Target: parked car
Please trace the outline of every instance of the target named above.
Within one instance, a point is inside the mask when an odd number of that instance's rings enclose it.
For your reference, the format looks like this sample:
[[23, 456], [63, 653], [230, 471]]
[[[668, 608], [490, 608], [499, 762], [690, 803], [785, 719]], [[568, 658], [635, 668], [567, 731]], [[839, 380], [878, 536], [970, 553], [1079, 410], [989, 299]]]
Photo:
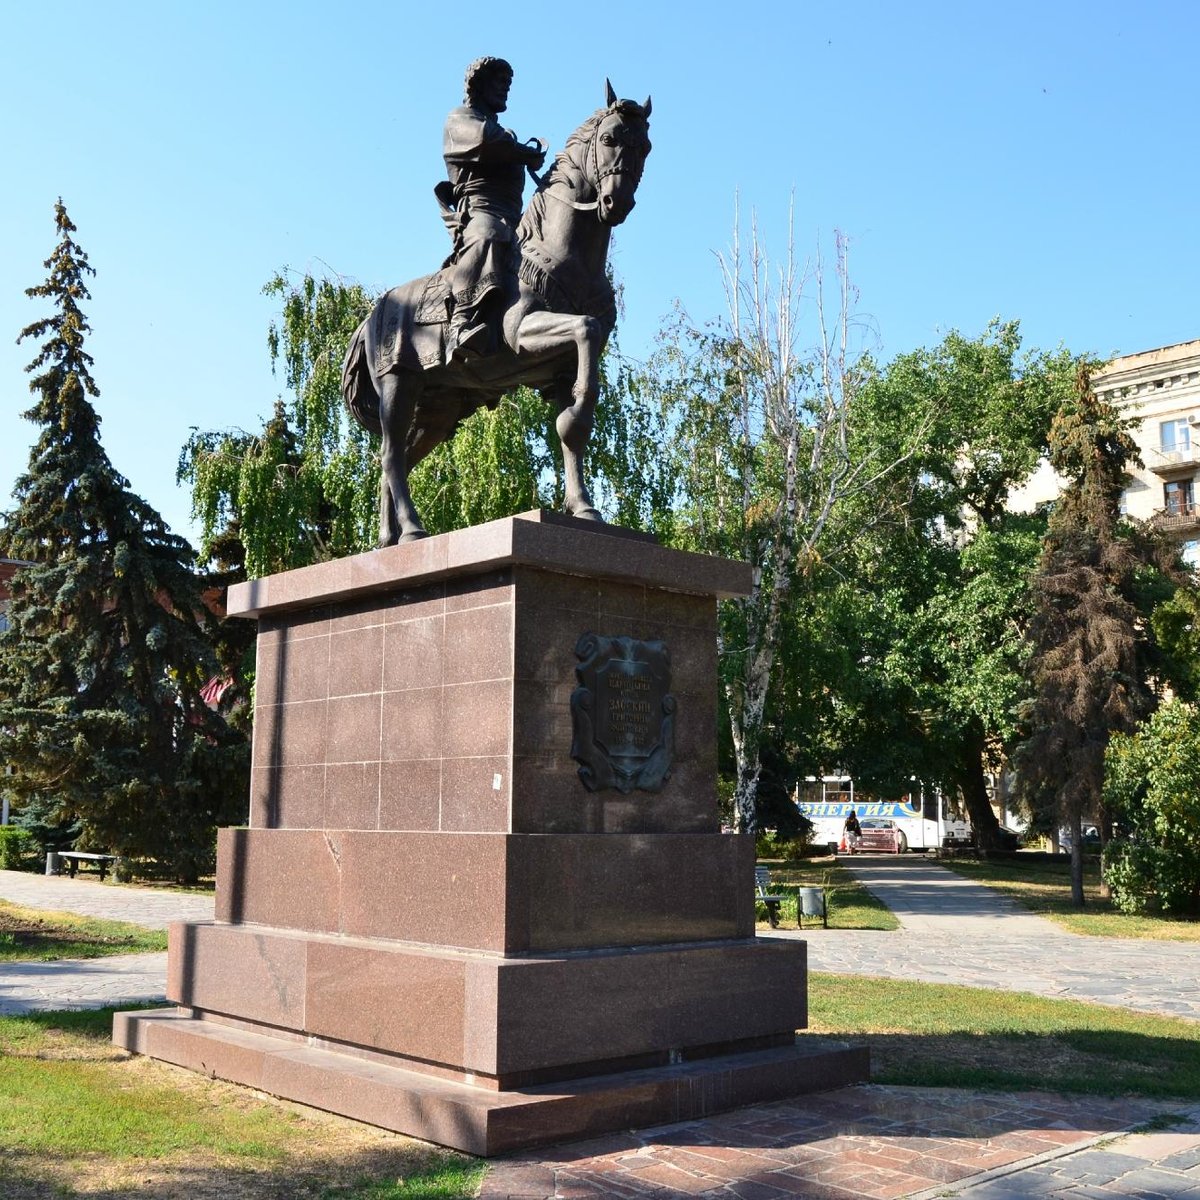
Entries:
[[883, 818], [865, 818], [860, 821], [861, 837], [852, 853], [875, 850], [897, 853], [904, 853], [908, 847], [904, 832], [898, 828], [894, 820]]
[[[1094, 825], [1082, 825], [1082, 853], [1087, 854], [1099, 854], [1101, 847], [1101, 843], [1099, 831]], [[1059, 832], [1059, 844], [1062, 851], [1069, 853], [1072, 847], [1072, 833], [1069, 827], [1063, 826]]]

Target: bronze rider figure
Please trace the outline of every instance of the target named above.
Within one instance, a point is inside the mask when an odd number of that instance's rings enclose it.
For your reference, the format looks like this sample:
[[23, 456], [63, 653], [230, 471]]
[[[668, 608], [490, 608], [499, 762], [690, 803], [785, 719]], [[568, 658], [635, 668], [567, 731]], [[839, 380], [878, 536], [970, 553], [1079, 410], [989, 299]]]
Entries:
[[526, 167], [539, 170], [545, 159], [545, 145], [537, 139], [522, 144], [512, 131], [501, 126], [496, 117], [505, 111], [514, 72], [507, 61], [485, 56], [470, 63], [465, 76], [465, 103], [451, 111], [444, 126], [443, 150], [449, 181], [436, 189], [455, 246], [447, 263], [451, 289], [446, 360], [493, 352], [498, 347], [500, 322], [507, 302], [516, 289], [515, 230], [520, 219]]

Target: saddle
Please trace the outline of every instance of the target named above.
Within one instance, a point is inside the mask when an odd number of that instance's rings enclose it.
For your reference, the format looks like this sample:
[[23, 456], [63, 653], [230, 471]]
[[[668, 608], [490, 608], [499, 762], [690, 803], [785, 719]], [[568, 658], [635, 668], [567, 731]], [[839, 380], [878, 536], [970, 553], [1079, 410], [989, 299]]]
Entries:
[[413, 320], [415, 325], [437, 325], [447, 322], [451, 292], [449, 271], [444, 267], [429, 277], [422, 291], [416, 307]]

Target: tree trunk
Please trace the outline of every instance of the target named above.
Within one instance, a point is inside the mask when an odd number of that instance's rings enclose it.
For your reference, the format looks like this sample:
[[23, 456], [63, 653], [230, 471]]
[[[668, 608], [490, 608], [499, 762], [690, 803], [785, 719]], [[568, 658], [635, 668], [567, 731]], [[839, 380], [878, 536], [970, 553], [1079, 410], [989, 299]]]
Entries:
[[1082, 815], [1078, 810], [1070, 815], [1069, 823], [1071, 834], [1071, 850], [1070, 859], [1072, 904], [1081, 910], [1085, 904], [1083, 884], [1083, 852]]
[[975, 836], [977, 847], [984, 851], [1001, 849], [1000, 826], [989, 800], [984, 762], [985, 744], [982, 730], [974, 721], [963, 742], [961, 767], [958, 776], [962, 795]]
[[[1104, 861], [1104, 851], [1113, 834], [1113, 824], [1111, 816], [1102, 810], [1098, 824], [1100, 840], [1101, 865]], [[1111, 899], [1111, 888], [1105, 878], [1103, 869], [1101, 869], [1098, 895], [1102, 899], [1107, 900]]]

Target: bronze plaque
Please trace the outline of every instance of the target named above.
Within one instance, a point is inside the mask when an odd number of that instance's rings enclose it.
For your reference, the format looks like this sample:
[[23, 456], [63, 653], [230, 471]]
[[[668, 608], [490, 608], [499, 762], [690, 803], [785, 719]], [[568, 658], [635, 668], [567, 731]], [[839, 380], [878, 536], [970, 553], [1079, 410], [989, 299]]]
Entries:
[[670, 693], [670, 661], [665, 643], [585, 633], [576, 644], [578, 686], [570, 697], [573, 725], [572, 758], [580, 763], [579, 776], [591, 792], [613, 787], [626, 794], [636, 789], [658, 792], [669, 777], [673, 756], [675, 699]]

